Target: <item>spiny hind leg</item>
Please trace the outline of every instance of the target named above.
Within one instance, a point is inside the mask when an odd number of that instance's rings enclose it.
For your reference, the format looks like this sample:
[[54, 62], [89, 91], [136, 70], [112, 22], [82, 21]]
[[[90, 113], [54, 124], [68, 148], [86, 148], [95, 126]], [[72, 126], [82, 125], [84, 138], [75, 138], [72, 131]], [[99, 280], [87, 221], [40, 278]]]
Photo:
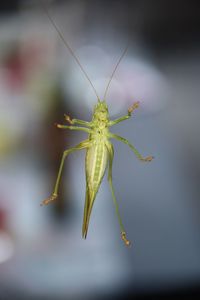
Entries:
[[127, 239], [126, 234], [121, 218], [119, 211], [118, 203], [117, 202], [114, 191], [112, 180], [112, 166], [114, 154], [114, 150], [112, 145], [111, 143], [107, 143], [107, 145], [106, 145], [108, 150], [109, 160], [108, 178], [108, 180], [110, 187], [113, 200], [115, 206], [116, 212], [118, 219], [121, 231], [121, 237], [124, 242], [126, 246], [130, 246], [131, 242]]
[[58, 188], [60, 181], [63, 168], [65, 159], [69, 153], [73, 151], [72, 149], [68, 149], [70, 150], [65, 150], [62, 157], [58, 173], [56, 182], [54, 190], [51, 196], [46, 199], [42, 201], [41, 206], [46, 205], [47, 205], [51, 202], [52, 202], [57, 199], [58, 195]]
[[74, 151], [81, 150], [90, 146], [90, 144], [89, 140], [86, 140], [82, 142], [81, 143], [74, 147], [64, 151], [61, 161], [57, 177], [56, 182], [52, 195], [46, 199], [42, 201], [41, 206], [46, 205], [47, 205], [51, 202], [52, 202], [57, 199], [58, 195], [58, 190], [62, 173], [63, 168], [65, 159], [69, 153], [72, 153]]

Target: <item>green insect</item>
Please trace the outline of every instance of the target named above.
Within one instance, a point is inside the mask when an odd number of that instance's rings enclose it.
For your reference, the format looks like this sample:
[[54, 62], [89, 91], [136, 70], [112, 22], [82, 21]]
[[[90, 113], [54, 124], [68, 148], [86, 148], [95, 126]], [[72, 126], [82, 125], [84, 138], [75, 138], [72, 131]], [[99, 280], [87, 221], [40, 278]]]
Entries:
[[94, 202], [106, 170], [108, 167], [108, 180], [120, 227], [122, 240], [124, 241], [125, 245], [129, 246], [131, 242], [127, 239], [126, 234], [119, 212], [118, 204], [114, 192], [112, 180], [112, 168], [114, 153], [114, 149], [110, 140], [115, 139], [128, 145], [134, 153], [138, 159], [144, 162], [150, 162], [153, 158], [153, 156], [147, 156], [145, 159], [132, 144], [126, 139], [110, 132], [110, 127], [114, 125], [130, 118], [134, 110], [139, 107], [139, 102], [134, 103], [128, 110], [126, 115], [114, 120], [110, 120], [107, 103], [106, 102], [106, 96], [112, 79], [120, 62], [124, 56], [127, 50], [127, 47], [122, 54], [110, 78], [104, 94], [103, 101], [99, 99], [97, 92], [88, 76], [77, 58], [71, 48], [65, 40], [57, 26], [49, 14], [47, 10], [45, 10], [47, 15], [63, 42], [74, 58], [89, 82], [97, 98], [97, 103], [94, 108], [92, 119], [90, 122], [77, 119], [72, 119], [67, 115], [65, 115], [65, 119], [71, 125], [65, 125], [57, 124], [57, 128], [83, 131], [88, 134], [88, 138], [74, 147], [64, 151], [60, 165], [55, 186], [52, 195], [41, 203], [41, 205], [46, 205], [57, 199], [59, 186], [65, 159], [71, 153], [78, 150], [86, 150], [85, 166], [86, 172], [86, 191], [84, 212], [82, 230], [82, 237], [86, 239], [91, 214]]

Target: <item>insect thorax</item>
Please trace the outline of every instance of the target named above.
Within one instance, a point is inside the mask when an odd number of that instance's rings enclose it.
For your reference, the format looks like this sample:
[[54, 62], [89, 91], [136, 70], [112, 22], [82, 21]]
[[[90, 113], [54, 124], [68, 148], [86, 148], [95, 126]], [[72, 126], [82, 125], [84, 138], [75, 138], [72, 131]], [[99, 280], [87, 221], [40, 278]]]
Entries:
[[92, 121], [94, 124], [94, 129], [103, 129], [107, 127], [107, 124], [109, 120], [109, 116], [108, 107], [105, 101], [97, 101], [99, 102], [95, 105], [93, 114]]

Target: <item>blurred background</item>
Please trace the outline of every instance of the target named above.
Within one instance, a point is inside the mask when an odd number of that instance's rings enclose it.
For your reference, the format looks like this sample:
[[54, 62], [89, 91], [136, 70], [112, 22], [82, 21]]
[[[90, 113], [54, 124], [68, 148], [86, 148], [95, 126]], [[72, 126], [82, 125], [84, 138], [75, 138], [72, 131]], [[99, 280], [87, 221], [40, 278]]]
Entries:
[[129, 0], [82, 0], [46, 1], [50, 14], [79, 59], [98, 92], [99, 98], [103, 97], [107, 82], [121, 54], [129, 42], [129, 48], [116, 73], [110, 87], [107, 98], [111, 119], [125, 114], [132, 103], [139, 100], [140, 107], [129, 120], [113, 127], [111, 131], [129, 139], [144, 156], [155, 155], [155, 160], [149, 164], [140, 163], [126, 145], [114, 140], [115, 154], [113, 169], [113, 182], [127, 236], [132, 242], [132, 248], [126, 248], [120, 238], [120, 231], [106, 176], [96, 199], [91, 218], [87, 240], [82, 240], [81, 232], [85, 194], [84, 151], [76, 152], [66, 159], [58, 201], [46, 207], [40, 207], [41, 201], [51, 195], [63, 151], [75, 145], [86, 138], [86, 133], [57, 130], [53, 123], [64, 123], [64, 114], [90, 121], [96, 97], [77, 64], [67, 50], [44, 12], [40, 1], [22, 0], [0, 1], [0, 299], [108, 299], [115, 298], [154, 299], [191, 298], [200, 295], [200, 141], [199, 137], [200, 119], [199, 82], [200, 60], [200, 47], [199, 38], [200, 12], [197, 1]]

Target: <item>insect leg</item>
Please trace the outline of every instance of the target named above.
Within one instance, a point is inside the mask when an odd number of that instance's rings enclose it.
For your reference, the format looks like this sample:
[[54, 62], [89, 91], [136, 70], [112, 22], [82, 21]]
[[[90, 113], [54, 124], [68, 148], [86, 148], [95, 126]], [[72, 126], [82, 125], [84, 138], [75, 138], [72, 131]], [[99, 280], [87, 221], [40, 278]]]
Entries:
[[60, 181], [63, 168], [65, 159], [66, 158], [68, 154], [72, 153], [74, 151], [81, 150], [90, 146], [90, 144], [89, 140], [86, 140], [82, 142], [81, 143], [74, 147], [64, 151], [60, 165], [58, 173], [56, 182], [55, 187], [51, 196], [43, 201], [42, 201], [41, 205], [46, 205], [55, 200], [58, 196], [58, 189]]
[[91, 133], [91, 130], [89, 128], [74, 126], [69, 126], [60, 124], [56, 124], [57, 128], [64, 129], [68, 129], [72, 130], [83, 131], [89, 133]]
[[77, 124], [86, 126], [87, 127], [91, 127], [91, 122], [86, 121], [78, 119], [71, 119], [69, 115], [68, 117], [68, 115], [64, 114], [65, 120], [71, 124], [74, 125], [72, 124]]
[[130, 242], [126, 237], [126, 233], [120, 216], [118, 204], [115, 196], [114, 191], [112, 180], [112, 165], [113, 161], [114, 153], [113, 145], [111, 143], [107, 143], [106, 145], [108, 150], [109, 162], [108, 176], [108, 180], [110, 187], [114, 204], [115, 206], [116, 212], [120, 226], [121, 232], [121, 237], [124, 242], [127, 245], [125, 246], [130, 246]]
[[128, 119], [130, 118], [133, 111], [139, 107], [139, 102], [135, 102], [128, 110], [128, 114], [115, 120], [111, 121], [108, 122], [108, 126], [112, 126], [118, 123]]
[[148, 156], [145, 158], [141, 155], [135, 147], [126, 139], [122, 137], [115, 134], [110, 134], [109, 137], [114, 138], [128, 145], [134, 153], [138, 159], [142, 161], [149, 162], [155, 157], [152, 156]]

